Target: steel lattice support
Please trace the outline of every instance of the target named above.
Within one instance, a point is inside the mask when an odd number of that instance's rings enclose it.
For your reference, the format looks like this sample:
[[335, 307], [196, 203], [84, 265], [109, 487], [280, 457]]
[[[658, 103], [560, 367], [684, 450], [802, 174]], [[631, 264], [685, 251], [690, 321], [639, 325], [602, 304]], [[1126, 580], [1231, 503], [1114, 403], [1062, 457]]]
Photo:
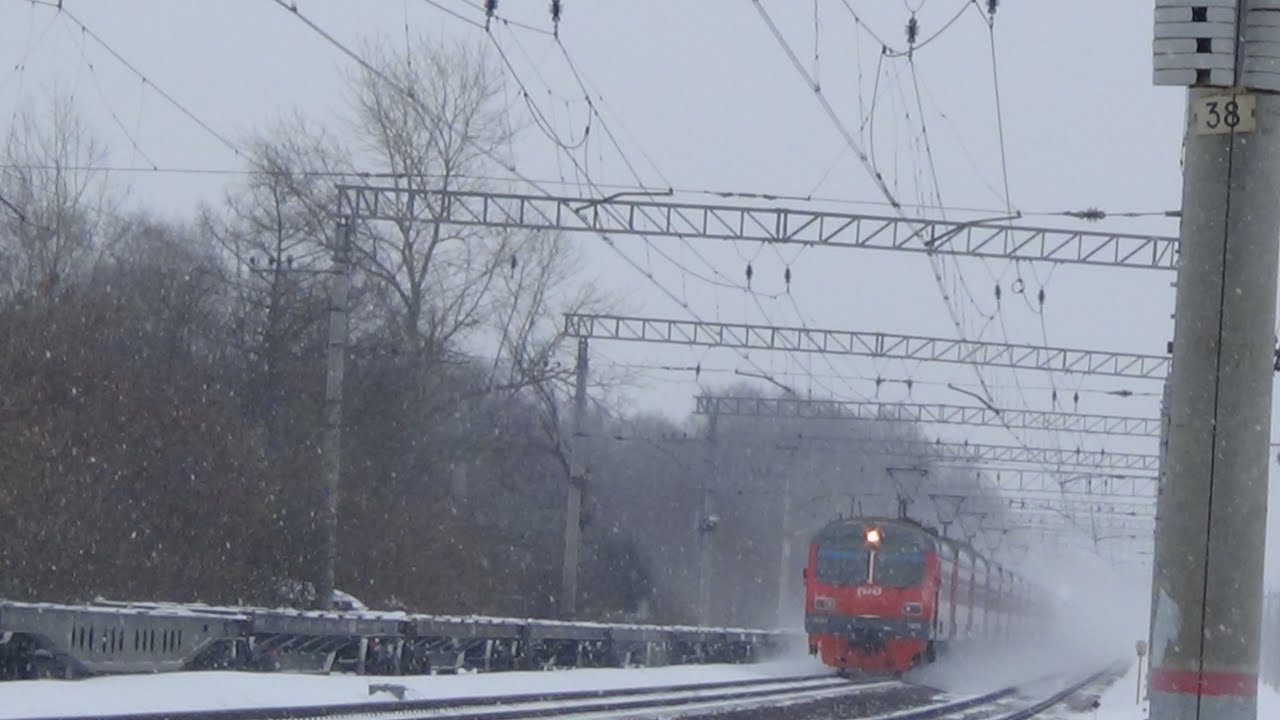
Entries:
[[1147, 379], [1163, 379], [1169, 368], [1169, 358], [1161, 356], [970, 341], [874, 332], [844, 331], [789, 327], [602, 315], [566, 314], [564, 329], [568, 337], [698, 346], [827, 354], [990, 366]]
[[1097, 536], [1113, 534], [1132, 533], [1148, 540], [1152, 539], [1154, 531], [1154, 519], [1150, 517], [1129, 517], [1113, 516], [1104, 518], [1070, 517], [1057, 513], [1044, 512], [1040, 513], [1019, 513], [1009, 529], [1024, 528], [1061, 529], [1066, 531], [1089, 532]]
[[1068, 498], [1046, 497], [1006, 497], [1006, 509], [1011, 512], [1026, 513], [1048, 513], [1063, 514], [1077, 519], [1092, 517], [1122, 517], [1145, 518], [1154, 522], [1155, 504], [1152, 500], [1128, 500], [1109, 498], [1105, 501], [1097, 500], [1084, 500], [1072, 497]]
[[1160, 420], [1154, 418], [1008, 409], [998, 410], [992, 408], [941, 404], [886, 403], [864, 401], [822, 400], [795, 398], [777, 398], [696, 396], [695, 414], [747, 417], [883, 421], [999, 427], [1072, 433], [1155, 437], [1159, 436]]
[[1117, 475], [1055, 473], [1041, 470], [999, 470], [983, 472], [983, 477], [994, 487], [1004, 492], [1073, 493], [1096, 496], [1155, 498], [1159, 481], [1156, 475], [1129, 474]]
[[674, 237], [887, 250], [1163, 270], [1175, 268], [1179, 241], [1171, 237], [1016, 226], [1003, 222], [963, 222], [731, 204], [703, 204], [622, 197], [592, 198], [483, 192], [463, 192], [364, 185], [339, 186], [339, 215], [370, 219], [438, 221], [454, 225], [540, 231], [580, 232], [657, 237]]
[[1160, 456], [1153, 454], [1129, 453], [1007, 445], [911, 440], [846, 437], [815, 437], [805, 436], [798, 439], [817, 444], [833, 446], [852, 445], [893, 457], [926, 460], [933, 459], [950, 463], [1013, 464], [1047, 465], [1057, 468], [1086, 468], [1156, 472]]

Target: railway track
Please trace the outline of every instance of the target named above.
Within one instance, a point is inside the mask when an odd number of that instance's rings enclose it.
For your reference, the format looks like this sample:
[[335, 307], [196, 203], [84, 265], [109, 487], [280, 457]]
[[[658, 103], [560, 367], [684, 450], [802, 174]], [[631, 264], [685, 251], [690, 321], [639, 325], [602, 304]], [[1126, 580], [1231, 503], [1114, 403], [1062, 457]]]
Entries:
[[1031, 699], [1014, 687], [979, 695], [951, 696], [932, 688], [896, 681], [855, 682], [831, 676], [808, 676], [613, 690], [562, 692], [444, 699], [390, 701], [334, 705], [78, 716], [67, 720], [106, 718], [117, 720], [438, 720], [453, 718], [473, 720], [519, 720], [529, 718], [553, 718], [557, 720], [594, 720], [608, 718], [713, 717], [723, 720], [857, 718], [881, 720], [1027, 720], [1059, 703], [1113, 670], [1109, 669], [1076, 682], [1041, 699]]

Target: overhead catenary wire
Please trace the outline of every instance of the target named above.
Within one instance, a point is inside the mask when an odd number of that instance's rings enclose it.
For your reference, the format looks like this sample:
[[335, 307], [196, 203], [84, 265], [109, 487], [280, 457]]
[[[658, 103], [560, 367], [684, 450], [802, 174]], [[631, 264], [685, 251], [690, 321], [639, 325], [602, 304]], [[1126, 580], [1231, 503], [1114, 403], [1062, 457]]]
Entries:
[[[791, 291], [792, 274], [790, 268], [798, 254], [789, 261], [784, 259], [785, 270], [784, 277], [785, 290], [781, 293], [765, 296], [773, 299], [785, 294], [795, 310], [797, 317], [803, 327], [808, 330], [808, 324]], [[621, 156], [637, 182], [642, 182], [639, 174], [633, 163], [627, 159], [620, 143], [607, 124], [601, 116], [601, 125], [610, 141]], [[560, 47], [567, 63], [584, 94], [590, 96], [585, 80], [561, 40], [557, 39], [557, 43]], [[762, 315], [768, 318], [768, 313], [760, 302], [760, 294], [750, 288], [752, 272], [751, 260], [746, 265], [747, 286], [746, 290]], [[646, 153], [647, 159], [663, 181], [671, 185], [669, 180]], [[833, 361], [824, 355], [824, 360], [835, 370]], [[823, 387], [831, 395], [840, 395], [831, 388]], [[682, 243], [693, 249], [687, 239], [682, 237]], [[757, 248], [757, 254], [752, 257], [757, 257], [761, 248]], [[775, 248], [781, 260], [781, 255]]]
[[[103, 38], [90, 28], [60, 2], [52, 0], [26, 0], [34, 5], [41, 5], [49, 8], [76, 25], [83, 33], [101, 47], [117, 61], [153, 90], [168, 103], [238, 157], [245, 155], [237, 144], [215, 129], [184, 104], [163, 88], [158, 85]], [[281, 0], [276, 1], [288, 8]]]
[[[749, 263], [747, 267], [748, 271], [748, 279], [749, 281], [750, 271], [750, 265]], [[980, 379], [985, 385], [985, 380], [983, 379], [982, 378], [980, 373], [978, 373]], [[511, 69], [514, 73], [514, 68], [510, 68], [510, 63], [508, 62], [509, 69]], [[584, 92], [585, 90], [585, 84], [584, 86]], [[792, 300], [794, 304], [794, 299], [792, 299]], [[797, 306], [797, 311], [799, 312], [798, 308]], [[616, 145], [616, 141], [615, 139], [615, 143]], [[620, 146], [619, 149], [620, 150], [621, 150]], [[1025, 396], [1024, 399], [1025, 401]]]
[[[527, 86], [516, 71], [508, 56], [499, 43], [493, 38], [495, 48], [519, 89], [520, 93], [539, 127], [558, 149], [568, 155], [576, 171], [591, 184], [590, 175], [584, 163], [578, 160], [573, 151], [581, 147], [583, 143], [571, 144], [564, 142], [545, 119], [545, 115], [529, 93]], [[731, 289], [741, 289], [741, 285], [732, 281], [718, 268], [682, 237], [683, 242], [694, 254], [718, 279], [701, 274], [688, 268], [657, 246], [649, 238], [644, 238], [646, 248], [662, 257], [673, 265], [707, 283]], [[588, 95], [588, 104], [591, 111], [591, 117], [599, 117], [590, 102]], [[612, 135], [605, 125], [605, 131], [612, 140]], [[594, 186], [595, 194], [600, 195], [599, 188]], [[628, 166], [633, 167], [627, 159]], [[587, 135], [584, 131], [584, 142]]]
[[[753, 0], [753, 4], [766, 25], [790, 60], [792, 65], [813, 91], [814, 95], [849, 147], [853, 150], [878, 188], [902, 219], [907, 220], [902, 212], [903, 207], [868, 153], [861, 148], [812, 76], [806, 70], [796, 54], [760, 0]], [[934, 271], [934, 275], [951, 319], [962, 341], [966, 338], [961, 317], [950, 300], [937, 259], [930, 253], [929, 259]], [[994, 402], [994, 397], [980, 368], [976, 365], [971, 365], [972, 370], [990, 401]], [[846, 1], [846, 6], [857, 22], [875, 37], [873, 33]], [[1021, 444], [1021, 439], [1013, 428], [1005, 426], [1006, 431]]]
[[[86, 34], [82, 31], [79, 40], [82, 64], [88, 67], [95, 89], [102, 100], [112, 120], [123, 134], [135, 153], [143, 159], [150, 167], [157, 167], [156, 163], [142, 148], [135, 134], [128, 129], [116, 111], [111, 105], [106, 93], [102, 87], [98, 72], [94, 64], [87, 56], [87, 49], [85, 41]], [[145, 81], [141, 88], [140, 93], [144, 91], [146, 86]]]
[[[888, 202], [809, 194], [793, 194], [709, 188], [684, 187], [658, 188], [627, 183], [596, 181], [595, 186], [603, 190], [626, 193], [637, 192], [669, 191], [673, 198], [682, 195], [775, 202], [780, 201], [861, 207], [887, 207]], [[244, 167], [188, 166], [168, 165], [146, 166], [106, 163], [60, 165], [62, 170], [82, 172], [106, 172], [114, 174], [143, 174], [242, 177], [254, 175], [259, 170]], [[1057, 210], [1019, 211], [1019, 217], [1068, 218], [1090, 220], [1112, 218], [1161, 218], [1176, 219], [1181, 213], [1176, 210], [1103, 210], [1096, 207], [1077, 210]], [[437, 175], [352, 169], [348, 170], [299, 170], [294, 174], [300, 178], [323, 178], [368, 180], [393, 179], [435, 180]], [[994, 207], [947, 205], [939, 209], [951, 214], [964, 213], [989, 217], [999, 215], [1004, 211]], [[494, 182], [511, 181], [512, 176], [468, 173], [454, 175], [460, 179]], [[532, 182], [542, 186], [553, 185], [576, 188], [580, 183], [563, 179], [529, 176]], [[35, 163], [21, 166], [43, 170], [56, 169], [53, 165]], [[905, 203], [903, 208], [923, 210], [935, 208]], [[0, 168], [14, 169], [15, 164], [0, 162]]]
[[[583, 76], [562, 40], [558, 36], [555, 42], [560, 48], [565, 60], [589, 105], [600, 121], [601, 127], [637, 183], [644, 183], [635, 165], [630, 161], [617, 137], [612, 131], [608, 123], [590, 101], [591, 93]], [[789, 262], [783, 277], [787, 289], [780, 293], [765, 296], [773, 298], [785, 295], [796, 309], [797, 315], [802, 325], [807, 328], [807, 322], [790, 292], [791, 276]], [[760, 294], [751, 289], [752, 266], [749, 260], [746, 266], [747, 287], [745, 289], [760, 312], [768, 319], [768, 312], [760, 302]], [[691, 245], [687, 238], [681, 237], [681, 242], [693, 252], [705, 264], [710, 265], [696, 248]], [[646, 154], [647, 159], [665, 183], [672, 184]], [[838, 395], [833, 389], [823, 388], [834, 395]], [[515, 71], [508, 61], [508, 68], [514, 75]], [[832, 364], [831, 358], [823, 357], [828, 364]], [[584, 173], [589, 183], [593, 184], [588, 174]], [[736, 285], [731, 286], [737, 289], [741, 287]], [[597, 186], [594, 191], [600, 192]]]
[[[673, 293], [667, 288], [650, 275], [647, 277], [665, 292], [674, 300], [688, 310], [688, 302], [682, 302], [678, 296]], [[529, 179], [521, 174], [518, 169], [508, 168], [513, 170], [513, 174], [515, 174], [527, 183]], [[634, 263], [626, 254], [621, 252], [618, 248], [614, 247], [615, 251], [619, 252], [619, 254], [629, 261], [629, 263], [638, 268]], [[601, 233], [601, 236], [605, 238], [612, 248], [613, 246], [612, 240], [605, 233]], [[538, 187], [537, 189], [545, 194], [547, 194], [544, 188]], [[898, 208], [901, 205], [894, 203]]]
[[[281, 0], [274, 0], [275, 3], [296, 17], [308, 27], [338, 49], [372, 75], [405, 96], [410, 102], [415, 111], [426, 119], [431, 117], [432, 113], [425, 105], [422, 100], [406, 89], [401, 87], [392, 79], [294, 7]], [[682, 299], [640, 266], [636, 261], [619, 248], [608, 233], [595, 230], [605, 243], [629, 265], [645, 277], [660, 291], [676, 303], [697, 320], [702, 320], [686, 300]], [[482, 154], [504, 167], [522, 181], [549, 197], [554, 196], [544, 188], [534, 183], [515, 166], [506, 162], [504, 158], [497, 157], [491, 150], [483, 149]], [[764, 372], [748, 354], [740, 351], [746, 361]]]

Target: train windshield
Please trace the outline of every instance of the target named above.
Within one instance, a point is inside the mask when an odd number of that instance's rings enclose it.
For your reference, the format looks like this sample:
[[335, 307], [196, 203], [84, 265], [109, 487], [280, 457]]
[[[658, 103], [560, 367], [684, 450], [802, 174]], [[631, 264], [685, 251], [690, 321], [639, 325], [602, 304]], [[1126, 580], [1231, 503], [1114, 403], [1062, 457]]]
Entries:
[[925, 555], [917, 549], [905, 549], [880, 553], [876, 555], [875, 584], [890, 587], [905, 587], [918, 585], [923, 582], [925, 567]]
[[818, 580], [832, 584], [847, 585], [866, 583], [869, 576], [869, 553], [863, 549], [820, 544], [817, 551], [816, 571]]

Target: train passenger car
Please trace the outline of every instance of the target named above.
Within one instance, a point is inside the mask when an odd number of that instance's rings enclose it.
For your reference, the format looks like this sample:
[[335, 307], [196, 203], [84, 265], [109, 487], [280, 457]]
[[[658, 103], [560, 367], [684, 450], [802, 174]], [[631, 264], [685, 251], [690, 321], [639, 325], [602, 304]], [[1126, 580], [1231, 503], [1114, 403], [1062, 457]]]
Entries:
[[833, 521], [812, 538], [805, 572], [805, 626], [811, 654], [818, 655], [823, 663], [845, 672], [898, 673], [931, 661], [951, 644], [968, 640], [1008, 638], [1022, 633], [1035, 609], [1030, 586], [1012, 573], [983, 557], [967, 544], [948, 539], [909, 519], [852, 518]]

